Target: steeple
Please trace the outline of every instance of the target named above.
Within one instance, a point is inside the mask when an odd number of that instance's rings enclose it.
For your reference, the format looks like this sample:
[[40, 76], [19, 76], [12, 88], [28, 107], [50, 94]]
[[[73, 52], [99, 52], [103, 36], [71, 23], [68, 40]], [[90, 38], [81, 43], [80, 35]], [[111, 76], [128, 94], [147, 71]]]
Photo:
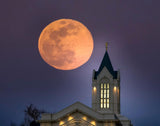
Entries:
[[106, 67], [110, 73], [111, 75], [112, 73], [113, 78], [116, 79], [117, 77], [117, 71], [114, 71], [113, 67], [110, 60], [107, 50], [108, 46], [108, 43], [106, 43], [106, 51], [100, 66], [97, 72], [95, 72], [95, 76], [94, 79], [96, 79], [98, 75], [102, 70], [105, 66]]
[[96, 111], [98, 111], [104, 113], [120, 113], [120, 79], [118, 75], [120, 74], [119, 71], [114, 71], [113, 67], [110, 60], [107, 50], [108, 45], [106, 42], [106, 50], [103, 58], [99, 68], [98, 71], [93, 70], [92, 85], [92, 108]]

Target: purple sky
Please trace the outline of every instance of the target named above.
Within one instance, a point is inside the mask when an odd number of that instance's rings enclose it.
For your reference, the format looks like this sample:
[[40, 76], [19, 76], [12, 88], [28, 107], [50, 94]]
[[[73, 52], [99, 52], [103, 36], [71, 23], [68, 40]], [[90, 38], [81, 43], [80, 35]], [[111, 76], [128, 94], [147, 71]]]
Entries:
[[[121, 111], [122, 115], [127, 116], [132, 122], [134, 126], [156, 126], [160, 125], [159, 115], [160, 111], [159, 107], [160, 105], [160, 79], [159, 75], [160, 65], [160, 52], [159, 48], [160, 44], [160, 1], [156, 0], [124, 0], [122, 1], [108, 0], [27, 0], [6, 0], [0, 2], [0, 65], [0, 126], [9, 126], [11, 121], [16, 122], [18, 126], [23, 121], [24, 115], [24, 110], [26, 106], [32, 103], [39, 108], [44, 109], [49, 112], [56, 112], [72, 104], [77, 101], [79, 101], [91, 107], [91, 90], [92, 70], [96, 69], [97, 71], [105, 52], [105, 42], [109, 42], [108, 52], [113, 66], [115, 70], [120, 69], [121, 75]], [[67, 71], [58, 70], [51, 67], [43, 61], [38, 52], [38, 38], [43, 28], [50, 23], [61, 18], [70, 18], [82, 22], [92, 33], [94, 41], [94, 48], [93, 53], [89, 61], [78, 69]]]

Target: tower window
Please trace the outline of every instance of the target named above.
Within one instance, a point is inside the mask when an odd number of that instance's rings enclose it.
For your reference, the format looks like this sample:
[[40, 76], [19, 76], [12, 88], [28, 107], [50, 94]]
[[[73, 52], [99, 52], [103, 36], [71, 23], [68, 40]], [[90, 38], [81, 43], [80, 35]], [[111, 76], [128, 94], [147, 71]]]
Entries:
[[100, 94], [101, 98], [101, 106], [99, 107], [104, 108], [109, 108], [109, 83], [107, 84], [104, 83], [104, 85], [102, 82], [101, 87], [101, 96]]

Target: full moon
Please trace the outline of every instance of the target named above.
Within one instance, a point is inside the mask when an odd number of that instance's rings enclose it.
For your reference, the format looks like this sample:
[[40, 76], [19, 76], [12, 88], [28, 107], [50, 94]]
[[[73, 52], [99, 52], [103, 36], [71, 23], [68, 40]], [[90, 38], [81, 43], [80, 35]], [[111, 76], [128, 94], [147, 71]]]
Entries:
[[93, 43], [93, 39], [91, 34], [89, 30], [81, 23], [75, 20], [69, 19], [60, 19], [51, 23], [44, 28], [41, 33], [39, 38], [38, 45], [39, 52], [43, 60], [51, 66], [57, 69], [64, 70], [70, 70], [75, 69], [79, 67], [88, 61], [92, 53], [94, 44]]

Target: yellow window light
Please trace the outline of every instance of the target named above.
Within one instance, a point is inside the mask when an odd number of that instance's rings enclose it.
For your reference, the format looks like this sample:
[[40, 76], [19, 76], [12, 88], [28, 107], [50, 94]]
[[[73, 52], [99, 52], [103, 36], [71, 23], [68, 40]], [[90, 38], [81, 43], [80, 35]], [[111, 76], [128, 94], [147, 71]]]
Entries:
[[107, 88], [109, 88], [109, 82], [107, 85]]
[[116, 92], [117, 88], [118, 87], [114, 86], [114, 92]]
[[95, 126], [96, 126], [96, 122], [95, 121], [91, 121], [91, 124]]
[[60, 121], [59, 125], [63, 125], [65, 123], [62, 121]]
[[96, 87], [94, 85], [93, 90], [95, 93], [96, 91]]
[[73, 118], [74, 117], [70, 116], [68, 117], [68, 121], [72, 120]]
[[87, 119], [87, 117], [85, 116], [81, 118], [86, 121]]

